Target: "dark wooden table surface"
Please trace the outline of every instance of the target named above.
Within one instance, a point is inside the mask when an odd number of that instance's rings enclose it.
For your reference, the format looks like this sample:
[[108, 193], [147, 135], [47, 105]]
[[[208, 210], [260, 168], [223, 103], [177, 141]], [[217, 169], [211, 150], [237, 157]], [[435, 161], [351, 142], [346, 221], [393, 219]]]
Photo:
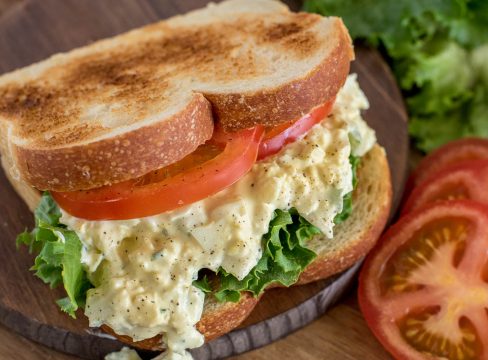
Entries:
[[[288, 359], [321, 359], [325, 358], [333, 360], [360, 359], [368, 360], [379, 359], [389, 359], [389, 357], [370, 332], [358, 308], [355, 293], [354, 287], [345, 299], [320, 319], [284, 339], [266, 347], [235, 358], [240, 360], [249, 359], [283, 360]], [[25, 339], [21, 336], [12, 332], [0, 325], [0, 359], [32, 360], [37, 359], [76, 359], [54, 351], [48, 348]], [[10, 10], [21, 0], [0, 0], [0, 17]]]

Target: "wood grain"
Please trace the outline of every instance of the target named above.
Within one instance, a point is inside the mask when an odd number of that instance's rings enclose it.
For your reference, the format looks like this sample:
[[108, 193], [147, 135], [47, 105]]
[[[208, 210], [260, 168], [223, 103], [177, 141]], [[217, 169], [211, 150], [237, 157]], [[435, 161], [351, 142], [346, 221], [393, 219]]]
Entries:
[[[108, 0], [85, 2], [81, 8], [75, 0], [44, 0], [25, 4], [11, 12], [0, 23], [0, 72], [22, 66], [41, 59], [56, 51], [66, 50], [158, 19], [201, 6], [202, 1], [151, 1]], [[36, 320], [40, 326], [24, 329], [23, 334], [52, 346], [61, 339], [50, 332], [52, 327], [65, 329], [61, 342], [75, 353], [88, 352], [91, 358], [99, 357], [100, 346], [107, 350], [112, 344], [106, 339], [95, 339], [86, 333], [86, 319], [71, 321], [57, 310], [53, 300], [62, 295], [60, 291], [52, 291], [26, 271], [32, 262], [32, 258], [24, 251], [16, 254], [13, 239], [17, 233], [32, 224], [31, 215], [0, 174], [1, 193], [0, 198], [0, 223], [5, 229], [0, 244], [3, 255], [0, 270], [3, 275], [0, 280], [0, 317], [4, 323], [15, 324]], [[353, 66], [353, 71], [358, 72], [361, 85], [371, 101], [372, 109], [366, 115], [367, 121], [377, 130], [379, 142], [387, 148], [395, 189], [395, 205], [399, 200], [399, 194], [403, 185], [407, 152], [406, 117], [401, 98], [388, 69], [377, 53], [361, 48], [357, 50], [359, 60]], [[361, 349], [358, 340], [377, 358], [384, 358], [385, 354], [372, 338], [354, 305], [343, 305], [313, 325], [313, 332], [300, 332], [270, 347], [241, 358], [276, 358], [285, 348], [288, 358], [320, 358], [326, 356], [330, 358], [355, 358]], [[293, 308], [323, 289], [326, 281], [290, 290], [276, 290], [269, 292], [245, 324], [250, 325]], [[0, 328], [0, 356], [11, 354], [11, 358], [19, 358], [15, 347], [10, 346], [10, 340], [17, 339], [4, 328]], [[18, 340], [22, 349], [32, 348], [32, 355], [27, 359], [59, 357], [45, 347], [37, 347], [25, 340]], [[17, 311], [2, 312], [2, 308]], [[325, 337], [321, 332], [325, 330], [329, 331]], [[330, 316], [338, 311], [337, 318]], [[353, 352], [350, 344], [355, 344]]]
[[[345, 300], [308, 326], [286, 337], [263, 348], [238, 356], [229, 359], [234, 360], [313, 360], [326, 358], [330, 360], [390, 360], [391, 358], [383, 349], [369, 330], [355, 302], [355, 291], [354, 288]], [[63, 354], [28, 340], [12, 332], [8, 329], [0, 325], [0, 359], [36, 360], [40, 359], [53, 360], [76, 360], [80, 358]]]
[[279, 341], [273, 343], [262, 349], [257, 350], [232, 358], [236, 360], [268, 360], [272, 359], [287, 360], [295, 360], [300, 359], [307, 360], [318, 359], [341, 360], [373, 360], [392, 359], [377, 342], [372, 333], [368, 329], [360, 312], [352, 306], [344, 304], [339, 304], [306, 328]]
[[4, 12], [5, 13], [7, 9], [10, 9], [13, 5], [18, 3], [18, 1], [16, 0], [1, 0], [0, 3], [0, 18]]

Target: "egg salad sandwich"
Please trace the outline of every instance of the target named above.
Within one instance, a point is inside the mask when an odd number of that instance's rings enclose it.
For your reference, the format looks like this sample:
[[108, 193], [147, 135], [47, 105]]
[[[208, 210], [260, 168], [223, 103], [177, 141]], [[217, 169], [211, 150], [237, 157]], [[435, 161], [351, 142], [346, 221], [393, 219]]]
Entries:
[[57, 303], [70, 316], [87, 316], [91, 327], [99, 327], [134, 346], [145, 349], [166, 349], [165, 359], [186, 359], [188, 350], [232, 330], [248, 316], [266, 288], [306, 283], [327, 277], [344, 270], [363, 257], [379, 236], [389, 212], [391, 193], [390, 177], [384, 150], [376, 144], [376, 137], [360, 116], [369, 105], [354, 75], [348, 75], [354, 52], [348, 32], [339, 18], [292, 12], [275, 0], [228, 0], [62, 54], [0, 77], [0, 147], [2, 164], [13, 186], [35, 212], [35, 228], [18, 236], [18, 245], [25, 244], [37, 256], [32, 270], [50, 286], [64, 286], [67, 295]]

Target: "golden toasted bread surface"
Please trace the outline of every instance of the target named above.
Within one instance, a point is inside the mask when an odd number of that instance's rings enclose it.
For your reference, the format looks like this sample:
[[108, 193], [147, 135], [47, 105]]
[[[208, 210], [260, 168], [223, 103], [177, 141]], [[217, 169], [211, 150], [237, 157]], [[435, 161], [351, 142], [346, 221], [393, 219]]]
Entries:
[[229, 0], [222, 3], [157, 23], [65, 53], [0, 77], [0, 136], [8, 139], [9, 146], [2, 150], [4, 156], [11, 157], [16, 171], [35, 187], [42, 190], [68, 191], [93, 188], [134, 178], [177, 161], [211, 137], [214, 121], [219, 121], [226, 130], [231, 131], [263, 124], [269, 126], [293, 120], [335, 96], [345, 80], [353, 54], [350, 38], [340, 19], [302, 13], [293, 13], [275, 0]]

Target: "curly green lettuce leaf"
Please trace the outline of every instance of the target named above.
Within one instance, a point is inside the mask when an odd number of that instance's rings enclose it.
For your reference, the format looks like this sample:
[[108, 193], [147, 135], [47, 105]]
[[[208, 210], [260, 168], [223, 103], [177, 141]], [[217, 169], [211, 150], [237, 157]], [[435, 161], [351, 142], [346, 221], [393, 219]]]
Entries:
[[449, 28], [449, 33], [450, 37], [466, 47], [476, 47], [488, 43], [488, 33], [487, 29], [488, 13], [488, 2], [485, 0], [464, 0], [462, 1], [457, 1], [461, 7], [460, 12], [450, 17], [445, 17], [441, 20], [447, 24]]
[[471, 53], [451, 41], [440, 53], [411, 65], [409, 77], [415, 80], [413, 88], [417, 89], [406, 98], [410, 114], [409, 132], [414, 137], [417, 147], [425, 152], [429, 152], [450, 141], [463, 137], [469, 136], [488, 137], [488, 123], [487, 94], [488, 90], [485, 66], [479, 57], [488, 55], [477, 50]]
[[457, 1], [435, 0], [429, 1], [417, 0], [311, 0], [306, 0], [303, 8], [307, 11], [320, 13], [324, 15], [334, 15], [342, 17], [351, 35], [355, 39], [359, 38], [367, 40], [371, 45], [386, 47], [389, 53], [399, 56], [409, 53], [420, 47], [427, 41], [434, 36], [437, 26], [432, 26], [433, 14], [443, 13], [448, 18], [452, 18], [461, 10], [461, 6]]
[[479, 136], [483, 137], [488, 138], [488, 86], [480, 86], [475, 89], [475, 92], [472, 103], [468, 111], [468, 122], [466, 132], [463, 136]]
[[240, 280], [231, 274], [227, 273], [224, 269], [220, 269], [218, 274], [220, 278], [220, 288], [215, 292], [215, 296], [220, 302], [228, 301], [235, 302], [239, 301], [241, 291], [248, 291], [257, 297], [270, 283], [278, 283], [284, 286], [289, 286], [295, 283], [307, 265], [311, 263], [316, 256], [314, 252], [306, 248], [306, 242], [316, 235], [320, 234], [320, 230], [301, 217], [294, 208], [288, 211], [276, 210], [268, 231], [263, 237], [263, 255], [257, 264], [244, 279]]
[[471, 63], [478, 78], [479, 78], [485, 89], [488, 89], [488, 42], [483, 45], [478, 47], [472, 51], [471, 58]]
[[205, 293], [210, 293], [212, 290], [211, 286], [206, 275], [196, 280], [194, 280], [192, 284], [197, 288], [204, 292]]
[[[334, 223], [337, 225], [343, 222], [349, 218], [352, 213], [353, 209], [353, 191], [352, 191], [344, 196], [343, 201], [343, 207], [341, 213], [337, 214], [334, 219]], [[353, 189], [357, 187], [358, 180], [357, 179], [357, 170], [360, 163], [361, 158], [350, 154], [349, 161], [351, 165], [352, 173], [352, 181]]]
[[459, 137], [463, 132], [462, 114], [458, 111], [456, 112], [451, 112], [447, 114], [443, 114], [436, 116], [431, 115], [426, 117], [420, 116], [411, 116], [409, 123], [409, 133], [416, 138], [416, 146], [426, 152], [429, 152], [442, 145]]
[[56, 301], [60, 308], [74, 318], [77, 309], [84, 306], [87, 292], [91, 285], [81, 264], [81, 256], [82, 244], [75, 232], [67, 229], [63, 224], [59, 223], [61, 212], [49, 193], [44, 193], [39, 205], [35, 211], [35, 228], [30, 232], [25, 231], [17, 237], [17, 246], [23, 245], [28, 246], [29, 252], [38, 254], [30, 270], [35, 271], [35, 275], [53, 288], [63, 284], [67, 297]]
[[[418, 147], [424, 151], [429, 152], [444, 144], [461, 137], [475, 136], [488, 138], [488, 86], [482, 81], [478, 81], [476, 85], [471, 89], [466, 89], [465, 96], [469, 95], [470, 99], [453, 108], [445, 107], [444, 111], [440, 110], [436, 112], [426, 113], [419, 111], [412, 115], [409, 124], [409, 131], [416, 139]], [[420, 97], [416, 96], [409, 100], [411, 106], [420, 106], [423, 101]], [[429, 102], [428, 97], [424, 97], [425, 101]], [[430, 107], [426, 103], [425, 108]]]
[[401, 78], [400, 83], [403, 89], [410, 90], [415, 87], [419, 89], [417, 93], [408, 99], [409, 107], [415, 110], [416, 113], [423, 114], [436, 113], [441, 110], [456, 108], [464, 102], [472, 97], [470, 90], [475, 81], [475, 73], [471, 67], [465, 66], [465, 64], [469, 64], [470, 60], [469, 52], [454, 42], [450, 41], [444, 43], [434, 54], [418, 53], [408, 70], [408, 72]]
[[422, 151], [429, 152], [451, 140], [466, 136], [487, 136], [487, 125], [486, 96], [487, 83], [488, 11], [488, 0], [436, 0], [430, 1], [412, 0], [306, 0], [304, 9], [328, 15], [337, 15], [343, 18], [353, 38], [361, 39], [378, 48], [385, 54], [403, 91], [411, 120], [409, 130], [416, 146]]

